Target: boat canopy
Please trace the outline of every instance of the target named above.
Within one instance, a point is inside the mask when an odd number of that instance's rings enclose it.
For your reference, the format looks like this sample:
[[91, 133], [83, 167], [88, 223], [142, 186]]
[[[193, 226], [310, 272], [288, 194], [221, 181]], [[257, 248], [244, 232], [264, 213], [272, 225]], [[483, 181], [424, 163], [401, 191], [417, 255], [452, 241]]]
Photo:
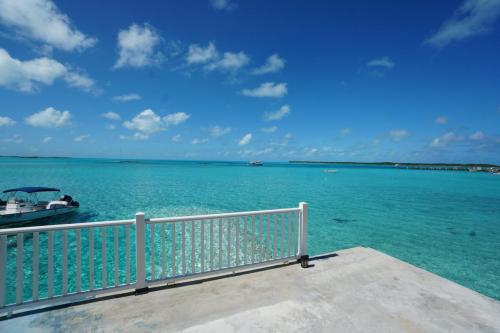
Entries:
[[17, 188], [5, 190], [4, 189], [3, 193], [16, 192], [23, 192], [31, 194], [31, 193], [46, 192], [59, 192], [60, 190], [55, 188], [41, 187], [19, 187], [21, 188]]

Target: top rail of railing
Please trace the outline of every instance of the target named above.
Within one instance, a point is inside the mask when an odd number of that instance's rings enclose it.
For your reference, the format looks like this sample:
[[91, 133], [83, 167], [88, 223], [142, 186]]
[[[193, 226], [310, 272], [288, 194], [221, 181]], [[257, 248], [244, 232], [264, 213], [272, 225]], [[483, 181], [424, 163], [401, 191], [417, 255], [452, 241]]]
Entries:
[[[40, 226], [0, 229], [0, 235], [12, 235], [22, 233], [45, 232], [50, 231], [69, 230], [91, 228], [105, 227], [109, 226], [130, 225], [135, 223], [135, 219], [131, 219], [127, 220], [117, 220], [111, 221], [91, 222], [67, 224]], [[272, 214], [281, 214], [300, 211], [300, 208], [286, 208], [282, 209], [265, 210], [255, 211], [251, 211], [231, 213], [224, 213], [200, 215], [182, 216], [177, 217], [157, 218], [146, 219], [144, 223], [171, 223], [187, 221], [204, 220], [250, 216]]]

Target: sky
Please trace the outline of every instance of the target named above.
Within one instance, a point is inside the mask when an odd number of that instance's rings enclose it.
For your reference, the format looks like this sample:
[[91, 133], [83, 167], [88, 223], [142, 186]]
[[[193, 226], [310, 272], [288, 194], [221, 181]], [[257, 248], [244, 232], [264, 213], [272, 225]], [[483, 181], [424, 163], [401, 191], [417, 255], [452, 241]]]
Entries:
[[419, 1], [362, 1], [234, 0], [138, 1], [0, 0], [0, 155], [212, 160], [244, 160], [285, 161], [290, 160], [500, 163], [500, 0]]

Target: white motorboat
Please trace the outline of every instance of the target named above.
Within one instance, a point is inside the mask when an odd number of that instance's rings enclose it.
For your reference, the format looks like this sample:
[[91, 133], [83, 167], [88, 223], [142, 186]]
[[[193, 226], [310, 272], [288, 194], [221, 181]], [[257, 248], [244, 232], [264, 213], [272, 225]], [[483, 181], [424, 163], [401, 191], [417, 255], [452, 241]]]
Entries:
[[261, 161], [252, 161], [248, 163], [250, 164], [248, 165], [253, 166], [263, 166], [263, 162]]
[[73, 212], [77, 210], [79, 206], [78, 202], [73, 200], [71, 196], [67, 195], [61, 196], [58, 200], [46, 201], [38, 200], [38, 194], [44, 192], [50, 192], [59, 193], [60, 189], [44, 187], [24, 187], [5, 190], [2, 192], [7, 195], [7, 200], [0, 203], [0, 225], [19, 222], [23, 222], [65, 214]]

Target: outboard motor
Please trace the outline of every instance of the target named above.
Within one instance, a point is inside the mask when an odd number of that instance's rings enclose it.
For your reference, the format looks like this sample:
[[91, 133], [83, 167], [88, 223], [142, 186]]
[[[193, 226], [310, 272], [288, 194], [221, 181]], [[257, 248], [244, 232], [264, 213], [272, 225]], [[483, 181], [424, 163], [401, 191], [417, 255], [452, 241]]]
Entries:
[[68, 195], [65, 195], [60, 198], [61, 201], [65, 201], [69, 204], [67, 205], [70, 206], [79, 207], [79, 203], [77, 201], [73, 201], [73, 199], [72, 197]]

